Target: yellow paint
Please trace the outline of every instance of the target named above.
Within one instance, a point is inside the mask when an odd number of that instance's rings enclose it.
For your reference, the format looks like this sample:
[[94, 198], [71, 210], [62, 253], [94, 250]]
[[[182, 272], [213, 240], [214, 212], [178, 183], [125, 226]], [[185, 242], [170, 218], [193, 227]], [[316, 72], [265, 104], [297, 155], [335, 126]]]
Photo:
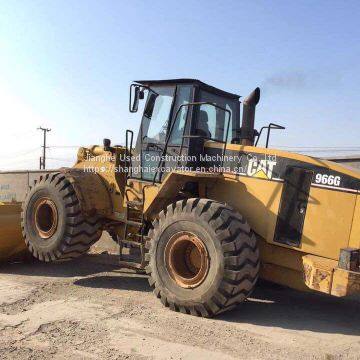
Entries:
[[349, 242], [349, 247], [358, 248], [360, 248], [360, 199], [359, 194], [356, 198], [356, 203], [354, 212], [352, 225]]
[[264, 171], [262, 170], [259, 171], [253, 175], [254, 177], [262, 179], [268, 179], [268, 178]]
[[[226, 149], [236, 151], [248, 153], [255, 153], [272, 156], [273, 155], [286, 158], [301, 161], [310, 164], [320, 166], [352, 176], [360, 180], [360, 172], [349, 168], [344, 167], [339, 164], [326, 160], [312, 157], [300, 154], [270, 148], [265, 148], [250, 146], [246, 146], [235, 144], [227, 144]], [[222, 149], [224, 145], [211, 141], [209, 141], [204, 145], [209, 148], [218, 148]]]
[[305, 284], [311, 289], [329, 294], [330, 294], [332, 286], [334, 269], [338, 266], [336, 261], [315, 256], [311, 255], [303, 256], [304, 278]]
[[147, 186], [145, 194], [145, 201], [144, 210], [145, 216], [149, 219], [156, 217], [159, 212], [169, 204], [173, 202], [175, 198], [179, 195], [179, 192], [185, 183], [189, 181], [198, 181], [200, 190], [202, 193], [203, 197], [208, 197], [207, 188], [214, 186], [218, 179], [223, 179], [222, 175], [215, 173], [187, 172], [179, 171], [174, 171], [167, 176], [161, 184], [153, 184], [150, 182], [135, 181], [145, 186]]
[[270, 242], [272, 240], [277, 218], [277, 214], [280, 202], [282, 187], [282, 182], [269, 181], [253, 177], [238, 176], [231, 174], [226, 174], [223, 178], [216, 181], [213, 186], [208, 188], [208, 197], [228, 203], [240, 212], [248, 221], [251, 227], [263, 238]]
[[303, 259], [302, 261], [303, 254], [300, 252], [295, 250], [288, 247], [283, 247], [271, 244], [259, 238], [260, 256], [263, 264], [273, 264], [281, 267], [284, 269], [288, 269], [296, 271], [302, 273], [303, 269]]
[[[269, 180], [265, 170], [258, 167], [252, 177], [234, 174], [217, 174], [175, 171], [167, 175], [162, 184], [152, 184], [151, 182], [132, 179], [125, 186], [124, 175], [112, 174], [112, 165], [123, 165], [117, 160], [124, 148], [116, 148], [116, 161], [104, 163], [100, 162], [97, 166], [104, 166], [106, 170], [100, 174], [111, 194], [111, 198], [114, 205], [114, 212], [109, 218], [119, 220], [124, 217], [127, 200], [141, 200], [143, 189], [145, 193], [144, 213], [147, 220], [153, 220], [163, 208], [174, 201], [187, 181], [198, 182], [200, 196], [217, 200], [229, 204], [245, 217], [260, 239], [261, 276], [266, 279], [298, 289], [310, 288], [321, 292], [339, 294], [349, 292], [348, 285], [356, 282], [353, 275], [345, 274], [336, 267], [340, 249], [347, 246], [360, 247], [360, 202], [355, 194], [314, 187], [310, 188], [309, 201], [307, 207], [302, 239], [300, 247], [287, 246], [273, 241], [283, 186], [283, 181]], [[228, 149], [246, 153], [250, 152], [266, 155], [274, 155], [296, 160], [312, 165], [318, 165], [360, 179], [360, 173], [344, 168], [340, 165], [327, 161], [284, 151], [231, 144], [227, 144]], [[90, 150], [95, 154], [104, 154], [99, 147]], [[207, 147], [222, 147], [213, 142], [206, 142]], [[80, 157], [81, 166], [89, 163]]]
[[360, 294], [360, 273], [358, 272], [348, 271], [341, 269], [336, 268], [334, 272], [333, 278], [333, 282], [332, 286], [331, 295], [338, 296], [344, 296], [356, 294]]
[[[125, 173], [114, 170], [119, 169], [124, 166], [123, 156], [125, 151], [124, 147], [115, 147], [115, 154], [105, 150], [101, 147], [97, 146], [93, 146], [89, 148], [79, 148], [77, 162], [74, 166], [74, 168], [83, 169], [85, 173], [94, 174], [96, 173], [101, 179], [106, 188], [110, 199], [113, 212], [120, 213], [124, 213], [124, 208], [123, 204], [125, 184]], [[114, 216], [111, 215], [108, 217], [112, 218]]]
[[336, 296], [340, 297], [360, 293], [360, 272], [348, 271], [337, 267], [337, 262], [333, 260], [323, 258], [311, 255], [303, 256], [304, 274], [304, 280], [306, 285], [311, 289]]
[[20, 220], [21, 208], [21, 204], [1, 204], [0, 207], [0, 260], [5, 260], [9, 258], [20, 254], [25, 251], [26, 247], [21, 231]]
[[268, 263], [262, 263], [260, 270], [260, 277], [265, 280], [270, 281], [282, 285], [290, 287], [297, 290], [304, 291], [309, 291], [309, 289], [304, 283], [303, 276], [303, 272], [294, 270], [293, 269], [285, 268], [281, 266]]
[[[232, 174], [208, 174], [192, 172], [174, 172], [168, 175], [161, 184], [152, 184], [148, 181], [130, 180], [126, 190], [129, 200], [140, 200], [142, 196], [142, 189], [146, 185], [144, 210], [146, 218], [150, 220], [157, 216], [158, 212], [172, 202], [187, 181], [198, 181], [201, 196], [228, 203], [244, 216], [261, 240], [262, 277], [297, 288], [301, 288], [304, 284], [302, 278], [303, 274], [302, 255], [318, 256], [336, 265], [340, 249], [349, 245], [360, 246], [360, 220], [355, 220], [352, 225], [353, 217], [360, 219], [360, 205], [356, 206], [356, 194], [334, 191], [323, 188], [311, 187], [304, 226], [301, 247], [293, 247], [273, 242], [283, 185], [282, 181], [270, 181], [265, 173], [261, 168], [251, 177]], [[321, 166], [360, 178], [358, 174], [333, 163], [301, 155], [281, 151], [234, 145], [229, 145], [229, 149], [286, 157]], [[313, 279], [325, 278], [311, 287], [320, 291], [330, 293], [333, 272], [320, 267], [315, 270]], [[121, 205], [118, 209], [119, 213], [123, 213], [126, 202], [125, 192], [119, 187], [121, 194]], [[113, 179], [110, 174], [103, 177], [109, 185]], [[211, 147], [216, 146], [212, 143], [206, 145]]]
[[333, 259], [338, 260], [340, 249], [348, 246], [355, 203], [356, 199], [356, 195], [343, 192], [331, 191], [315, 187], [311, 188], [306, 214], [303, 232], [301, 250], [305, 252]]
[[360, 272], [350, 271], [338, 268], [336, 261], [312, 255], [303, 256], [304, 268], [304, 276], [305, 284], [311, 289], [336, 296], [345, 296], [360, 293]]
[[[340, 249], [347, 246], [360, 247], [360, 204], [356, 209], [354, 217], [354, 224], [352, 224], [357, 194], [333, 191], [323, 188], [311, 187], [303, 231], [301, 248], [294, 247], [295, 250], [330, 258], [338, 260]], [[256, 232], [270, 243], [274, 243], [273, 240], [282, 189], [282, 183], [271, 181], [259, 180], [266, 177], [265, 173], [259, 176], [250, 177], [240, 176], [234, 181], [227, 180], [232, 176], [228, 176], [224, 184], [219, 183], [216, 189], [212, 193], [213, 198], [225, 201], [237, 208], [247, 219]], [[227, 149], [237, 151], [279, 156], [304, 162], [310, 164], [320, 166], [352, 176], [360, 179], [360, 173], [343, 167], [335, 163], [285, 151], [232, 144], [228, 144]], [[207, 141], [206, 146], [212, 148], [220, 148], [219, 144]], [[280, 247], [287, 245], [275, 244]]]
[[[271, 181], [253, 177], [249, 177], [231, 174], [213, 176], [212, 182], [206, 179], [208, 184], [204, 187], [206, 196], [229, 204], [242, 214], [248, 221], [250, 225], [259, 236], [277, 248], [282, 247], [292, 249], [297, 252], [316, 255], [336, 260], [338, 259], [340, 249], [348, 246], [356, 198], [356, 194], [328, 190], [323, 188], [311, 187], [304, 226], [301, 247], [293, 247], [273, 242], [283, 184], [283, 182]], [[172, 198], [179, 190], [190, 174], [177, 174], [173, 173], [168, 176], [160, 187], [153, 190], [152, 196], [148, 198], [149, 203], [159, 201], [158, 195], [163, 203], [170, 203]], [[205, 179], [200, 172], [196, 177], [201, 184]]]
[[237, 209], [248, 221], [256, 233], [270, 243], [300, 251], [334, 259], [338, 259], [340, 248], [347, 247], [349, 239], [356, 195], [343, 192], [331, 191], [324, 189], [312, 187], [310, 193], [304, 225], [301, 248], [291, 247], [273, 242], [283, 183], [247, 177], [235, 177], [227, 174], [223, 182], [219, 180], [211, 190], [210, 197], [228, 203]]

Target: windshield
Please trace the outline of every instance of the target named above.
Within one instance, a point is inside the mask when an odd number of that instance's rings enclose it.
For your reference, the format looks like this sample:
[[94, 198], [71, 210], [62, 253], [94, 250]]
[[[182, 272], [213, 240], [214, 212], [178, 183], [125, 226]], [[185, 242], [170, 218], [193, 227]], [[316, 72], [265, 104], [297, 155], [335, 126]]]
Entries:
[[150, 143], [165, 144], [171, 109], [173, 101], [175, 87], [154, 87], [151, 89], [155, 92], [149, 92], [147, 100], [147, 104], [151, 101], [153, 102], [151, 111], [144, 113], [141, 126], [141, 130], [139, 134], [142, 137], [143, 143]]

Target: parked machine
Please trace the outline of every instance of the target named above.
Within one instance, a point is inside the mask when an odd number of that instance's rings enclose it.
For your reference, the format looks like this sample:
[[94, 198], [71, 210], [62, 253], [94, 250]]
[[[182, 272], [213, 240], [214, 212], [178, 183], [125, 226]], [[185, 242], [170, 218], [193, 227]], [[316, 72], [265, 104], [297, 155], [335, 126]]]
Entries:
[[[141, 125], [134, 145], [132, 131], [126, 131], [126, 146], [114, 146], [105, 138], [104, 145], [79, 148], [76, 164], [72, 167], [34, 175], [29, 172], [23, 185], [12, 186], [20, 174], [0, 174], [0, 199], [6, 205], [21, 206], [18, 223], [3, 224], [4, 228], [21, 229], [26, 248], [39, 260], [48, 262], [74, 259], [87, 252], [90, 246], [100, 238], [102, 231], [107, 230], [120, 245], [119, 266], [146, 271], [156, 296], [172, 310], [199, 316], [209, 317], [232, 308], [246, 299], [253, 290], [259, 277], [301, 290], [311, 289], [337, 296], [344, 296], [360, 292], [360, 173], [329, 161], [269, 148], [270, 130], [284, 128], [273, 123], [259, 131], [254, 130], [255, 108], [260, 98], [260, 89], [255, 89], [243, 102], [241, 123], [239, 96], [191, 79], [137, 81], [130, 86], [129, 112], [142, 111]], [[266, 133], [266, 147], [257, 146], [262, 134]], [[37, 178], [30, 182], [30, 175]]]

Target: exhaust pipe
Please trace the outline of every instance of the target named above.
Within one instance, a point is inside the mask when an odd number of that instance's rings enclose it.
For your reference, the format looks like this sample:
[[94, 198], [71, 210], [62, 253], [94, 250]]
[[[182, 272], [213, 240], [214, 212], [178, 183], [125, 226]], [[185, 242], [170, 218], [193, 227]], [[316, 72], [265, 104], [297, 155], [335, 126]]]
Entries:
[[260, 89], [258, 86], [249, 96], [244, 99], [243, 104], [242, 126], [241, 127], [241, 145], [248, 145], [252, 146], [254, 143], [254, 135], [255, 109], [260, 99]]

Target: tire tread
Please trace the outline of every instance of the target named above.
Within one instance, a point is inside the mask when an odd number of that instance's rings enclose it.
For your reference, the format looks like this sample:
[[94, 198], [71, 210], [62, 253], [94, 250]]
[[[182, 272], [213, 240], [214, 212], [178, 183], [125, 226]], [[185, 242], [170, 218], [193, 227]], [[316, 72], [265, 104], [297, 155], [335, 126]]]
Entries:
[[51, 251], [40, 251], [32, 242], [30, 237], [25, 230], [25, 223], [26, 201], [23, 203], [21, 215], [21, 225], [23, 237], [28, 248], [34, 257], [42, 261], [48, 262], [63, 261], [73, 259], [86, 253], [89, 249], [101, 236], [101, 227], [102, 223], [101, 219], [96, 216], [86, 217], [82, 210], [74, 188], [72, 184], [65, 176], [60, 173], [52, 173], [45, 176], [40, 176], [29, 189], [27, 197], [31, 196], [36, 190], [36, 186], [48, 184], [56, 189], [59, 193], [64, 202], [65, 208], [65, 215], [66, 219], [64, 236], [60, 243]]
[[[163, 304], [173, 310], [197, 316], [210, 317], [233, 308], [238, 304], [242, 302], [250, 295], [254, 288], [258, 278], [260, 264], [259, 257], [259, 251], [256, 237], [245, 219], [228, 205], [213, 200], [200, 198], [185, 199], [172, 204], [160, 212], [158, 217], [153, 223], [153, 227], [149, 233], [150, 240], [146, 243], [148, 265], [145, 270], [149, 276], [149, 283], [155, 294]], [[160, 284], [157, 280], [151, 260], [155, 253], [156, 242], [165, 224], [172, 217], [183, 212], [192, 213], [208, 223], [214, 231], [222, 246], [224, 258], [224, 274], [217, 291], [210, 300], [196, 304], [177, 303], [172, 299], [167, 298]]]

